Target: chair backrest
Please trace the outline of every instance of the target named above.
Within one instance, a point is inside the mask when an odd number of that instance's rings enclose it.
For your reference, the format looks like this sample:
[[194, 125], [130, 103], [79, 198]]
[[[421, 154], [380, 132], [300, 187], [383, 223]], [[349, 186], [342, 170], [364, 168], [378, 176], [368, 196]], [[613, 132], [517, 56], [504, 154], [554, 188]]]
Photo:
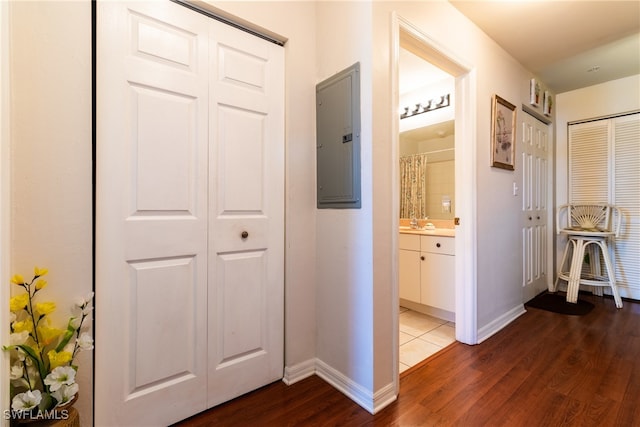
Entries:
[[613, 232], [616, 238], [618, 237], [622, 218], [620, 209], [612, 205], [606, 204], [596, 204], [582, 203], [580, 204], [568, 204], [559, 206], [556, 217], [556, 229], [558, 233], [562, 230], [577, 230], [595, 232]]

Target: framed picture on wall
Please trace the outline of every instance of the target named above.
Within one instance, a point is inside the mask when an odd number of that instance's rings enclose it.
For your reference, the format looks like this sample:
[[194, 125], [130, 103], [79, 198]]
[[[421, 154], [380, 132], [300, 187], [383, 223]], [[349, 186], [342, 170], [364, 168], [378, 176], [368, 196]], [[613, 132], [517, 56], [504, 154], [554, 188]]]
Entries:
[[549, 116], [551, 116], [551, 112], [553, 103], [553, 100], [551, 94], [547, 91], [544, 92], [543, 111], [544, 115]]
[[491, 158], [493, 167], [510, 170], [515, 170], [516, 113], [516, 106], [497, 95], [494, 95], [492, 99], [491, 147]]
[[534, 106], [539, 106], [540, 104], [540, 97], [541, 89], [540, 85], [534, 77], [530, 81], [530, 104]]

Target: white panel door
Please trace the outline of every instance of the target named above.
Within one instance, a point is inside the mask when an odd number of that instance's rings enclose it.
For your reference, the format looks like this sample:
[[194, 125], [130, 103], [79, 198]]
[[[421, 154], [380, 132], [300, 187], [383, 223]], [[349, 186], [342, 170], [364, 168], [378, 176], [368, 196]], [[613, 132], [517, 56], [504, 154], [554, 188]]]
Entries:
[[523, 279], [523, 302], [528, 301], [547, 288], [549, 279], [548, 273], [549, 261], [549, 234], [552, 230], [548, 227], [549, 179], [549, 143], [548, 126], [528, 114], [524, 113], [522, 124], [522, 160], [523, 176], [522, 189]]
[[208, 94], [208, 20], [171, 2], [144, 2], [128, 4], [117, 2], [98, 2], [97, 170], [96, 249], [96, 324], [95, 415], [96, 425], [166, 425], [206, 409], [207, 176]]
[[235, 30], [223, 24], [212, 22], [210, 101], [211, 121], [210, 148], [209, 203], [210, 226], [209, 239], [209, 378], [209, 406], [213, 406], [283, 377], [284, 278], [284, 133], [284, 53], [282, 47]]

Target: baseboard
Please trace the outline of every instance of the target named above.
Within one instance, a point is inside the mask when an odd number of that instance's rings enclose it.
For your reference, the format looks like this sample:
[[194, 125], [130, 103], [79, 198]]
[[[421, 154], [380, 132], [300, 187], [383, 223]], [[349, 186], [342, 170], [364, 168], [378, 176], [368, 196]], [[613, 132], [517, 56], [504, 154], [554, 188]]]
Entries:
[[392, 403], [397, 400], [398, 392], [394, 383], [390, 383], [378, 391], [374, 395], [374, 407], [373, 414], [377, 413]]
[[520, 304], [515, 307], [493, 321], [478, 330], [478, 344], [482, 342], [490, 337], [505, 327], [517, 318], [526, 312], [523, 304]]
[[401, 298], [400, 300], [400, 306], [425, 314], [441, 319], [451, 322], [455, 322], [455, 313], [449, 311], [434, 307], [406, 300]]
[[289, 367], [285, 367], [284, 376], [282, 380], [286, 385], [291, 385], [308, 377], [315, 374], [327, 382], [370, 413], [374, 414], [389, 405], [397, 399], [397, 391], [393, 382], [384, 387], [374, 394], [341, 373], [320, 360], [314, 358]]
[[322, 361], [316, 358], [316, 374], [348, 397], [369, 412], [373, 414], [375, 408], [373, 394], [371, 392]]
[[295, 383], [313, 375], [316, 373], [316, 360], [317, 359], [313, 358], [292, 366], [285, 367], [284, 374], [282, 381], [287, 385], [291, 385]]

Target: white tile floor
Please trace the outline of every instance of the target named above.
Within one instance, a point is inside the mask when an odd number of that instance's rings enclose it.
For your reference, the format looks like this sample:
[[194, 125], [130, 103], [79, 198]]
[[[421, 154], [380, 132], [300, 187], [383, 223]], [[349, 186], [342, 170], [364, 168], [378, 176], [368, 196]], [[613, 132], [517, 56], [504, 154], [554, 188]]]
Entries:
[[399, 324], [399, 342], [400, 346], [399, 357], [399, 371], [402, 372], [418, 363], [452, 343], [455, 342], [455, 324], [438, 318], [400, 307]]

